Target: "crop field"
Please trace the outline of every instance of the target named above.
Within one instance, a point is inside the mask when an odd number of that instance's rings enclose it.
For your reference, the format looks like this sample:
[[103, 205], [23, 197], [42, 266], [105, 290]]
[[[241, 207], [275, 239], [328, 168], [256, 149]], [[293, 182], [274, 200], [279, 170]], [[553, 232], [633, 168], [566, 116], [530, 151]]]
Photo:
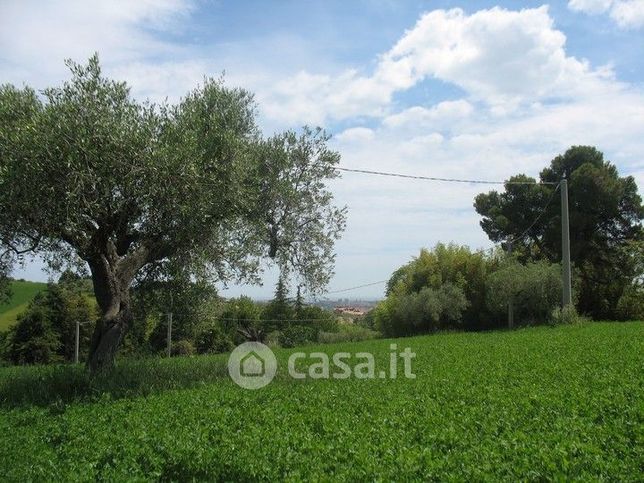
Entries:
[[631, 481], [640, 479], [644, 458], [643, 443], [644, 322], [595, 323], [554, 328], [542, 327], [505, 332], [440, 334], [420, 337], [307, 347], [305, 351], [373, 352], [377, 366], [387, 367], [392, 342], [401, 350], [408, 346], [418, 355], [411, 362], [416, 378], [295, 380], [285, 370], [287, 357], [296, 349], [276, 351], [279, 366], [276, 379], [266, 387], [253, 391], [240, 388], [227, 377], [225, 355], [167, 360], [122, 361], [114, 375], [90, 382], [81, 368], [69, 366], [0, 369], [0, 480], [183, 480], [332, 479], [355, 480], [480, 480], [484, 479], [525, 480], [562, 479]]
[[29, 281], [11, 281], [11, 285], [12, 296], [9, 301], [0, 305], [0, 331], [4, 331], [14, 324], [18, 315], [26, 309], [28, 304], [38, 293], [46, 288], [46, 283], [33, 282]]

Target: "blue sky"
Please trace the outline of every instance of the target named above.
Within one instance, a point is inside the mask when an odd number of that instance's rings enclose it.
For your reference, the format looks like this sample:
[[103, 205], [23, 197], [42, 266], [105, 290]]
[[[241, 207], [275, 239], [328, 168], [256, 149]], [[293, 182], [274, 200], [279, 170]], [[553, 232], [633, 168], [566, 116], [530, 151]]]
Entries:
[[[644, 0], [575, 0], [558, 2], [416, 1], [273, 1], [216, 2], [182, 0], [106, 1], [0, 1], [0, 82], [25, 83], [40, 88], [61, 82], [67, 75], [62, 59], [84, 60], [97, 50], [108, 75], [128, 81], [136, 98], [175, 101], [206, 76], [219, 76], [223, 71], [229, 84], [247, 88], [257, 95], [260, 123], [266, 134], [307, 124], [324, 126], [333, 136], [332, 145], [341, 152], [343, 166], [438, 176], [501, 180], [520, 171], [534, 176], [554, 156], [574, 144], [595, 144], [623, 173], [635, 176], [640, 187], [644, 181]], [[347, 173], [332, 186], [338, 203], [350, 207], [347, 231], [337, 246], [336, 275], [328, 289], [334, 290], [388, 278], [392, 271], [417, 253], [420, 247], [452, 241], [483, 249], [491, 246], [481, 229], [471, 203], [481, 187], [376, 178]], [[268, 269], [265, 287], [230, 287], [225, 294], [246, 293], [256, 297], [270, 297], [275, 273]], [[31, 279], [47, 279], [37, 259], [14, 274]], [[381, 286], [350, 292], [347, 296], [380, 296]]]

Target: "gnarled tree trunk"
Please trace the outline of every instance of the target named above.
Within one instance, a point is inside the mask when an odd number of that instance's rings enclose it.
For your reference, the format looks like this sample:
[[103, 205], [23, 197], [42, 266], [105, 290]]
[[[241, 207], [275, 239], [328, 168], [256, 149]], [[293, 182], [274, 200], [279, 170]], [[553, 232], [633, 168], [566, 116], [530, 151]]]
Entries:
[[130, 301], [130, 286], [136, 273], [147, 261], [148, 250], [138, 250], [126, 257], [118, 256], [113, 249], [106, 254], [97, 255], [89, 260], [95, 295], [102, 315], [96, 326], [92, 337], [87, 365], [91, 373], [102, 371], [109, 369], [114, 365], [115, 357], [117, 351], [132, 322], [132, 317]]

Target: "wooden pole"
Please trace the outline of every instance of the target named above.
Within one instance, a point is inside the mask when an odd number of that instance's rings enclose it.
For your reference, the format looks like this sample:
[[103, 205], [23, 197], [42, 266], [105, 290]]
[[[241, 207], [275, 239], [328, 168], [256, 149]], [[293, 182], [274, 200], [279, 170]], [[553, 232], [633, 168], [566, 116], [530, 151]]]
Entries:
[[169, 314], [168, 312], [167, 335], [167, 357], [171, 357], [172, 332], [172, 312], [170, 312]]
[[75, 332], [75, 346], [74, 363], [78, 364], [79, 362], [79, 354], [80, 332], [80, 321], [76, 319]]

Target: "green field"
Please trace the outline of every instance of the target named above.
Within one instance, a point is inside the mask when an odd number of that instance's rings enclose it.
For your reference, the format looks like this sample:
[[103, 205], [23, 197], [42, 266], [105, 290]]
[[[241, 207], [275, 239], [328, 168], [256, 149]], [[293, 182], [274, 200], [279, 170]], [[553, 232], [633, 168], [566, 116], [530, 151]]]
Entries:
[[640, 481], [644, 462], [643, 438], [644, 322], [624, 323], [595, 323], [555, 328], [543, 327], [504, 332], [443, 334], [412, 338], [310, 347], [305, 350], [374, 352], [378, 368], [387, 364], [390, 342], [417, 352], [412, 367], [417, 379], [292, 380], [285, 372], [286, 359], [293, 350], [277, 350], [279, 366], [277, 378], [263, 390], [251, 391], [239, 388], [226, 376], [226, 356], [121, 362], [115, 376], [89, 382], [82, 369], [69, 366], [0, 369], [0, 466], [3, 480], [217, 480], [298, 479], [387, 480], [533, 480], [558, 479]]
[[0, 331], [5, 331], [16, 322], [17, 316], [25, 310], [28, 304], [35, 296], [39, 292], [45, 289], [47, 285], [46, 283], [26, 281], [11, 281], [11, 287], [12, 295], [10, 300], [4, 304], [0, 304]]

